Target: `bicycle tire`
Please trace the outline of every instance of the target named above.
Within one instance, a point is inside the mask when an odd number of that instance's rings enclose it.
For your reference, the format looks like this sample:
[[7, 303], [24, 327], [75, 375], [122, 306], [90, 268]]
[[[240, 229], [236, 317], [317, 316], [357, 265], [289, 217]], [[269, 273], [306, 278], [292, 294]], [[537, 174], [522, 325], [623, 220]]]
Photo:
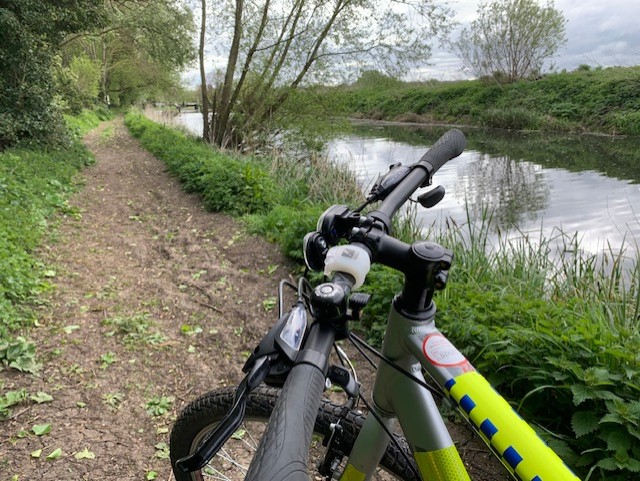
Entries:
[[[212, 430], [228, 411], [233, 402], [235, 389], [224, 388], [209, 392], [189, 404], [178, 417], [171, 432], [170, 443], [170, 457], [176, 481], [200, 481], [210, 479], [222, 479], [243, 480], [253, 454], [248, 446], [247, 435], [252, 443], [258, 441], [254, 436], [245, 432], [238, 436], [234, 435], [221, 450], [210, 465], [194, 473], [184, 473], [175, 468], [175, 464], [177, 460], [191, 453], [206, 434]], [[416, 468], [409, 446], [403, 437], [395, 435], [401, 449], [391, 441], [379, 465], [386, 472], [373, 475], [376, 480], [398, 479], [408, 481], [418, 481], [414, 475]], [[246, 408], [245, 419], [242, 429], [247, 430], [249, 422], [266, 426], [281, 389], [262, 386], [250, 394]], [[336, 448], [347, 457], [365, 419], [364, 414], [356, 411], [349, 411], [342, 421], [343, 433]], [[314, 433], [322, 438], [314, 446], [321, 444], [321, 440], [330, 433], [330, 425], [341, 418], [342, 406], [323, 400], [319, 409], [314, 428]], [[239, 468], [237, 476], [227, 472], [232, 468]], [[315, 469], [315, 463], [309, 462], [309, 469]], [[400, 450], [404, 452], [412, 466], [409, 465]], [[242, 458], [230, 460], [231, 456]], [[314, 461], [314, 456], [310, 453], [310, 458]]]

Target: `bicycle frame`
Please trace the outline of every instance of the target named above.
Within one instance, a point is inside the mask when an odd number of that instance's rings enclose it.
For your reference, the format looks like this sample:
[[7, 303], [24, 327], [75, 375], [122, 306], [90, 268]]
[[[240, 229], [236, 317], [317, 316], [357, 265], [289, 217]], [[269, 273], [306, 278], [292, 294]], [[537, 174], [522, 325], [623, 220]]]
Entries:
[[[436, 327], [434, 320], [414, 320], [404, 317], [392, 307], [389, 318], [382, 350], [382, 355], [413, 375], [417, 380], [424, 381], [422, 370], [426, 371], [468, 421], [515, 479], [530, 481], [574, 481], [579, 479], [475, 369], [465, 357]], [[373, 390], [374, 410], [387, 426], [396, 417], [413, 451], [420, 473], [425, 481], [461, 481], [470, 479], [430, 392], [385, 362], [380, 362]], [[383, 454], [389, 438], [374, 416], [370, 413], [354, 446], [342, 476], [341, 481], [362, 481], [370, 478]]]

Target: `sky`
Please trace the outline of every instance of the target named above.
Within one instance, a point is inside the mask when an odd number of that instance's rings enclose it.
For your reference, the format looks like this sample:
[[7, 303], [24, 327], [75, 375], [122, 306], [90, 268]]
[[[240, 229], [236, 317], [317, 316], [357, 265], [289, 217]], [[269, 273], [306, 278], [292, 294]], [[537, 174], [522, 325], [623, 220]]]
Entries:
[[[553, 60], [557, 70], [565, 69], [570, 71], [582, 64], [593, 66], [627, 66], [640, 65], [640, 0], [555, 0], [554, 7], [562, 12], [567, 21], [566, 28], [567, 43], [558, 52]], [[467, 78], [468, 74], [463, 71], [461, 63], [455, 54], [438, 48], [434, 48], [431, 65], [409, 73], [408, 80], [423, 80], [429, 78], [440, 80], [454, 80]], [[480, 0], [453, 0], [447, 4], [456, 12], [456, 19], [460, 24], [459, 29], [469, 25], [477, 16], [476, 12]], [[452, 38], [457, 38], [457, 32], [453, 32]]]

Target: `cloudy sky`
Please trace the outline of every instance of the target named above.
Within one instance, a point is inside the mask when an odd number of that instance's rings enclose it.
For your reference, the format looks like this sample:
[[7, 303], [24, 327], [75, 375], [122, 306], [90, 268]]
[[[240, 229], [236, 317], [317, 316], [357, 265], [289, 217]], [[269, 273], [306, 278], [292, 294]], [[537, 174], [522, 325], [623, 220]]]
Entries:
[[[640, 0], [554, 0], [554, 7], [562, 12], [567, 21], [566, 30], [567, 43], [561, 49], [553, 60], [557, 70], [565, 69], [570, 71], [582, 64], [593, 66], [627, 66], [640, 65]], [[429, 65], [409, 73], [406, 80], [423, 80], [427, 79], [448, 80], [468, 79], [469, 74], [462, 69], [462, 64], [455, 54], [440, 48], [435, 48]], [[452, 33], [451, 39], [456, 39], [460, 30], [471, 23], [477, 17], [477, 7], [481, 0], [441, 0], [451, 7], [456, 14], [456, 20], [459, 24], [457, 30]], [[185, 82], [195, 85], [199, 84], [199, 74], [196, 66], [184, 75]], [[220, 66], [224, 64], [224, 58], [220, 57], [219, 62], [212, 60], [208, 61]], [[545, 0], [540, 0], [540, 4], [544, 4]]]
[[[558, 53], [554, 61], [558, 69], [574, 70], [579, 64], [587, 64], [593, 66], [625, 66], [640, 65], [640, 0], [554, 0], [555, 8], [561, 11], [567, 20], [566, 32], [567, 43]], [[460, 62], [454, 54], [435, 48], [430, 66], [413, 73], [414, 78], [432, 78], [443, 80], [466, 78]], [[456, 18], [461, 28], [473, 21], [476, 17], [476, 11], [480, 0], [455, 0], [448, 3], [456, 13]]]

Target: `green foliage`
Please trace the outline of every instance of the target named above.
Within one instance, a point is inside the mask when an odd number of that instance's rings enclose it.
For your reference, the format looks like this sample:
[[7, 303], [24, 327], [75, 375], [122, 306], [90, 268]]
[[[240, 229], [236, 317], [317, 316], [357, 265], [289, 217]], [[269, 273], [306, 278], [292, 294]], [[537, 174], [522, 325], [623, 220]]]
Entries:
[[155, 396], [145, 404], [145, 408], [148, 415], [156, 417], [161, 416], [167, 413], [171, 407], [174, 401], [174, 397], [169, 397], [163, 396], [159, 397]]
[[373, 90], [381, 90], [392, 89], [398, 87], [403, 83], [399, 80], [384, 74], [376, 70], [368, 70], [363, 72], [353, 86], [357, 87], [355, 88]]
[[67, 111], [73, 114], [77, 114], [81, 113], [82, 109], [94, 107], [97, 102], [100, 88], [101, 74], [99, 61], [90, 59], [87, 55], [82, 54], [77, 56], [72, 57], [67, 67], [58, 66], [58, 91], [63, 98]]
[[165, 341], [165, 337], [160, 333], [156, 333], [149, 331], [153, 323], [146, 312], [123, 315], [107, 318], [102, 321], [102, 325], [113, 328], [105, 334], [108, 336], [112, 336], [116, 335], [121, 336], [125, 344], [132, 345], [136, 343], [142, 343], [150, 345], [158, 344]]
[[278, 205], [265, 214], [246, 217], [248, 227], [251, 232], [262, 234], [269, 240], [278, 244], [287, 256], [298, 261], [303, 261], [302, 242], [305, 234], [314, 230], [318, 219], [324, 209], [320, 204], [305, 204], [298, 206]]
[[24, 372], [35, 374], [42, 367], [35, 361], [35, 345], [21, 337], [11, 340], [0, 340], [0, 364]]
[[64, 117], [68, 127], [76, 137], [82, 137], [91, 130], [99, 125], [101, 121], [111, 119], [113, 116], [111, 112], [105, 108], [97, 108], [93, 110], [89, 110], [85, 109], [75, 115], [65, 115]]
[[0, 48], [0, 90], [3, 94], [0, 98], [0, 151], [20, 143], [47, 145], [66, 145], [69, 141], [57, 101], [54, 69], [59, 43], [68, 34], [98, 25], [102, 20], [103, 4], [101, 0], [80, 1], [72, 0], [61, 2], [50, 0], [12, 0], [4, 2], [0, 12], [0, 31], [12, 33], [4, 36]]
[[640, 135], [640, 79], [640, 67], [581, 70], [568, 73], [549, 74], [537, 80], [525, 80], [506, 85], [499, 85], [478, 80], [450, 82], [402, 83], [391, 88], [373, 90], [355, 85], [328, 89], [326, 95], [337, 106], [336, 113], [392, 120], [407, 117], [407, 113], [417, 114], [419, 120], [459, 123], [505, 128], [584, 131], [588, 130], [615, 134]]
[[217, 161], [204, 164], [200, 171], [201, 178], [200, 182], [203, 187], [203, 200], [207, 208], [214, 211], [223, 211], [238, 215], [248, 213], [263, 212], [269, 210], [277, 201], [277, 192], [274, 178], [270, 176], [262, 166], [249, 160], [245, 160], [237, 158], [221, 157]]
[[611, 112], [606, 118], [605, 122], [611, 132], [629, 135], [640, 135], [640, 111], [630, 111], [616, 112]]
[[[592, 471], [591, 479], [630, 480], [640, 458], [640, 404], [637, 400], [640, 393], [640, 330], [637, 325], [640, 301], [640, 269], [637, 262], [632, 270], [626, 272], [616, 260], [610, 265], [600, 264], [596, 257], [583, 254], [566, 255], [560, 258], [549, 258], [551, 240], [525, 238], [503, 242], [493, 248], [488, 244], [489, 221], [481, 227], [468, 225], [448, 232], [440, 242], [455, 249], [456, 257], [447, 288], [438, 298], [437, 320], [440, 327], [502, 394], [519, 402], [517, 407], [526, 419], [535, 419], [553, 439], [563, 440], [565, 461], [578, 471]], [[582, 252], [574, 238], [566, 242], [565, 252]]]
[[91, 29], [68, 36], [64, 40], [60, 65], [58, 69], [60, 87], [64, 105], [73, 112], [94, 105], [98, 102], [118, 107], [155, 100], [177, 101], [180, 88], [179, 72], [194, 58], [194, 48], [192, 42], [193, 24], [191, 11], [179, 2], [171, 0], [159, 0], [152, 2], [140, 0], [127, 1], [126, 8], [116, 2], [104, 2], [104, 27], [98, 30]]
[[11, 412], [10, 408], [19, 404], [27, 400], [27, 391], [23, 389], [19, 391], [8, 391], [4, 394], [0, 396], [0, 420], [9, 416]]
[[79, 169], [93, 161], [92, 156], [78, 140], [69, 147], [61, 150], [23, 149], [12, 149], [0, 154], [0, 319], [0, 341], [10, 340], [10, 332], [17, 330], [30, 322], [31, 316], [25, 307], [26, 303], [49, 285], [45, 280], [46, 268], [34, 259], [31, 254], [38, 244], [43, 234], [50, 229], [50, 218], [57, 212], [72, 213], [66, 200], [75, 189], [74, 176]]

